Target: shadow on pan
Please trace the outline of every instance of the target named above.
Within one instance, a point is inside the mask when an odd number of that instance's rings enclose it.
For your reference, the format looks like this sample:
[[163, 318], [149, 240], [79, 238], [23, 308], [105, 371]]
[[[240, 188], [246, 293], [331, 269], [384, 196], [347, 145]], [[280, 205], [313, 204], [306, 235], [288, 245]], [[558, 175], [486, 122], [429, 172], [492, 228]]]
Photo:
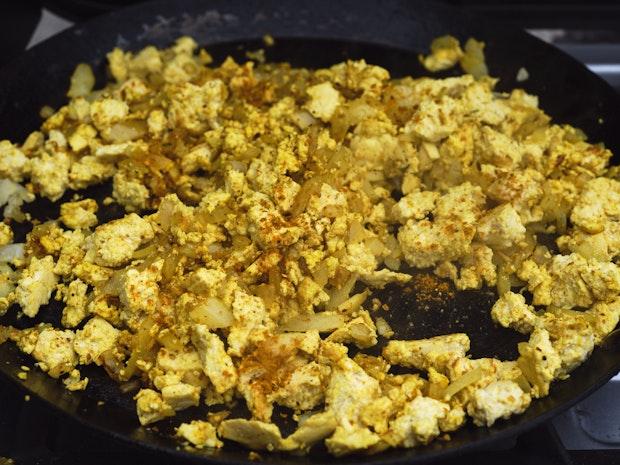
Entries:
[[[276, 38], [276, 46], [265, 49], [269, 61], [289, 61], [295, 66], [324, 67], [352, 57], [383, 66], [395, 76], [426, 74], [417, 61], [417, 54], [426, 50], [434, 36], [450, 33], [462, 39], [472, 36], [487, 42], [487, 59], [492, 76], [500, 77], [499, 91], [517, 87], [515, 77], [520, 67], [527, 68], [531, 78], [518, 86], [540, 96], [541, 106], [558, 122], [569, 123], [583, 129], [594, 142], [603, 142], [613, 150], [620, 151], [620, 118], [616, 113], [619, 97], [602, 81], [571, 58], [523, 32], [443, 6], [417, 1], [374, 2], [365, 0], [284, 2], [251, 0], [215, 1], [184, 0], [155, 2], [115, 12], [72, 29], [40, 45], [0, 72], [0, 138], [20, 140], [39, 126], [38, 110], [45, 104], [62, 105], [70, 74], [77, 62], [89, 62], [98, 70], [99, 85], [105, 82], [105, 53], [116, 46], [134, 50], [148, 45], [167, 46], [180, 35], [190, 34], [219, 61], [229, 54], [242, 61], [246, 51], [264, 47], [260, 39], [267, 32]], [[0, 345], [0, 370], [6, 379], [19, 383], [52, 407], [86, 426], [139, 447], [181, 458], [226, 463], [249, 463], [246, 450], [230, 445], [215, 453], [203, 452], [196, 456], [180, 450], [169, 436], [178, 422], [206, 415], [200, 408], [182, 412], [171, 422], [164, 422], [151, 429], [139, 428], [130, 394], [125, 394], [97, 367], [86, 367], [83, 372], [91, 381], [84, 393], [69, 393], [60, 383], [33, 369], [25, 382], [16, 377], [19, 367], [33, 362], [10, 344]], [[436, 442], [427, 447], [411, 450], [389, 450], [376, 456], [344, 457], [337, 462], [378, 464], [419, 463], [462, 453], [519, 433], [549, 418], [583, 398], [620, 370], [620, 340], [613, 336], [565, 381], [554, 385], [550, 397], [536, 401], [524, 414], [486, 429], [468, 426], [453, 434], [450, 442]], [[488, 312], [496, 296], [491, 290], [458, 293], [448, 298], [422, 300], [418, 294], [393, 286], [381, 291], [381, 297], [391, 308], [384, 316], [398, 331], [395, 337], [418, 338], [463, 331], [471, 335], [473, 355], [514, 359], [520, 335], [494, 326]], [[332, 460], [319, 448], [306, 457], [262, 453], [263, 461], [274, 464], [313, 464]], [[58, 217], [57, 207], [42, 201], [31, 205], [33, 216], [44, 220]], [[58, 321], [59, 308], [52, 303], [38, 317], [42, 321]], [[110, 193], [109, 186], [91, 187], [87, 195], [100, 200]], [[13, 309], [0, 322], [23, 326], [31, 323], [16, 319]], [[102, 209], [103, 220], [123, 214], [118, 210]], [[281, 426], [285, 433], [295, 425], [285, 419]]]

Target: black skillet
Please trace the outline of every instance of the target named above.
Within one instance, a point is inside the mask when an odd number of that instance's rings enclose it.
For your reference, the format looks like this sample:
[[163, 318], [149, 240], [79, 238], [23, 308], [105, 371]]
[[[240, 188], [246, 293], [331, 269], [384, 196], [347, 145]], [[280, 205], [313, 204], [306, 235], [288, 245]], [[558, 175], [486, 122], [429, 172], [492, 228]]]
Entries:
[[[219, 60], [230, 54], [242, 61], [245, 51], [262, 47], [261, 37], [268, 32], [276, 38], [275, 46], [266, 50], [269, 61], [288, 61], [297, 66], [324, 67], [348, 58], [361, 59], [386, 67], [394, 76], [426, 74], [418, 63], [417, 54], [426, 50], [433, 37], [450, 33], [462, 39], [472, 36], [487, 42], [486, 54], [491, 74], [500, 78], [499, 91], [521, 86], [540, 97], [540, 104], [559, 123], [569, 123], [584, 130], [594, 142], [603, 142], [614, 151], [620, 150], [619, 98], [605, 83], [568, 56], [521, 31], [445, 6], [418, 1], [323, 0], [284, 2], [273, 0], [156, 1], [112, 13], [73, 28], [31, 50], [0, 73], [0, 137], [19, 141], [39, 126], [38, 111], [44, 104], [61, 105], [69, 77], [76, 62], [90, 62], [99, 73], [99, 85], [105, 81], [104, 54], [117, 45], [134, 50], [150, 44], [168, 46], [178, 35], [190, 34]], [[88, 427], [134, 445], [178, 459], [194, 457], [213, 463], [248, 463], [247, 450], [228, 444], [221, 452], [200, 452], [197, 457], [177, 448], [177, 444], [169, 437], [175, 422], [163, 423], [152, 429], [138, 427], [130, 394], [124, 394], [97, 367], [83, 370], [92, 380], [84, 393], [69, 393], [56, 381], [33, 369], [25, 382], [16, 377], [21, 365], [31, 365], [33, 361], [8, 343], [0, 346], [0, 368], [4, 382], [14, 381], [61, 412]], [[491, 428], [475, 428], [470, 425], [453, 434], [450, 442], [437, 441], [427, 447], [413, 450], [390, 450], [378, 455], [340, 458], [339, 463], [389, 464], [423, 462], [465, 452], [520, 433], [556, 415], [603, 384], [620, 369], [620, 342], [613, 336], [565, 381], [554, 384], [550, 397], [535, 401], [523, 415], [497, 423]], [[514, 359], [519, 335], [494, 326], [488, 314], [495, 297], [492, 291], [458, 293], [454, 299], [419, 300], [419, 295], [392, 286], [381, 293], [392, 309], [386, 316], [396, 330], [396, 337], [419, 338], [460, 331], [470, 334], [473, 355]], [[274, 464], [316, 464], [329, 459], [320, 448], [306, 457], [262, 453], [263, 461]], [[50, 203], [38, 202], [29, 208], [40, 219], [55, 218], [58, 212]], [[52, 305], [41, 312], [40, 321], [58, 321], [58, 306]], [[17, 319], [13, 308], [0, 322], [25, 327], [29, 322]], [[521, 66], [528, 70], [530, 79], [518, 85], [514, 79]], [[177, 420], [204, 415], [204, 410], [182, 411]], [[109, 187], [91, 188], [90, 195], [102, 199]], [[122, 212], [107, 210], [103, 217], [117, 216]], [[283, 420], [283, 431], [291, 429], [291, 423]]]

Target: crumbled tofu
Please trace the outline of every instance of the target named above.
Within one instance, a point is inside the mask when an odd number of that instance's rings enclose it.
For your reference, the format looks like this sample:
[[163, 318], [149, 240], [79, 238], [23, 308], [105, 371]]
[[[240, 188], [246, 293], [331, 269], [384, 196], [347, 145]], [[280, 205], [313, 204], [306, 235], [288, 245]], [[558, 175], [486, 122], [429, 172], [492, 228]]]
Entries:
[[129, 106], [123, 101], [111, 98], [105, 98], [100, 100], [96, 100], [91, 103], [90, 111], [90, 115], [95, 125], [98, 129], [102, 129], [124, 119], [129, 114]]
[[251, 337], [253, 332], [262, 333], [273, 325], [263, 301], [260, 297], [252, 296], [240, 290], [234, 291], [234, 299], [232, 305], [232, 310], [235, 320], [235, 324], [231, 330], [228, 337], [229, 354], [235, 356], [240, 356], [245, 350], [249, 342], [248, 337]]
[[96, 215], [98, 208], [96, 201], [92, 199], [85, 199], [74, 202], [66, 202], [61, 205], [61, 221], [68, 227], [72, 229], [88, 229], [96, 225], [98, 222]]
[[158, 283], [161, 278], [161, 272], [163, 265], [163, 260], [159, 260], [141, 271], [135, 268], [131, 268], [127, 270], [121, 280], [119, 297], [122, 303], [130, 314], [135, 314], [141, 311], [153, 312], [157, 306], [159, 297], [159, 288]]
[[524, 240], [526, 231], [517, 212], [511, 204], [505, 204], [490, 211], [480, 219], [477, 225], [477, 237], [484, 243], [495, 248], [507, 248]]
[[52, 154], [47, 153], [43, 153], [40, 158], [31, 160], [31, 181], [41, 195], [55, 201], [62, 197], [69, 184], [69, 171], [71, 167], [71, 161], [68, 155], [63, 150]]
[[86, 377], [81, 379], [81, 375], [78, 369], [73, 369], [70, 373], [68, 377], [63, 380], [63, 384], [64, 384], [67, 390], [72, 391], [85, 390], [89, 382], [89, 378]]
[[13, 232], [11, 228], [8, 224], [4, 223], [0, 223], [0, 246], [5, 246], [3, 245], [11, 244], [13, 241]]
[[336, 428], [338, 423], [332, 411], [328, 411], [315, 414], [305, 419], [293, 433], [285, 439], [285, 448], [306, 450], [317, 442], [331, 435]]
[[401, 415], [390, 423], [390, 430], [397, 436], [399, 444], [405, 447], [413, 447], [419, 444], [427, 444], [434, 438], [440, 434], [439, 421], [446, 417], [450, 409], [449, 405], [443, 402], [427, 397], [419, 396], [414, 399], [405, 405]]
[[98, 184], [110, 178], [114, 175], [115, 169], [114, 164], [108, 161], [100, 159], [92, 155], [86, 155], [71, 165], [68, 177], [69, 179], [69, 187], [73, 189], [82, 189], [91, 185]]
[[122, 172], [117, 172], [113, 178], [113, 190], [112, 194], [116, 202], [124, 206], [126, 211], [130, 212], [143, 210], [147, 207], [150, 196], [150, 192], [148, 188], [138, 180], [129, 178]]
[[469, 225], [452, 222], [422, 220], [417, 222], [410, 220], [399, 230], [398, 239], [404, 258], [410, 265], [421, 268], [425, 268], [435, 265], [440, 262], [454, 260], [469, 252], [471, 243], [475, 233], [475, 228]]
[[339, 106], [341, 97], [339, 92], [328, 82], [325, 82], [309, 87], [306, 91], [310, 98], [306, 106], [308, 110], [313, 116], [322, 120], [323, 121], [329, 121]]
[[199, 420], [194, 420], [188, 423], [182, 423], [177, 429], [177, 436], [187, 441], [192, 445], [200, 449], [207, 447], [208, 448], [221, 448], [224, 444], [218, 439], [216, 429], [211, 423]]
[[226, 353], [224, 345], [220, 338], [215, 334], [210, 332], [205, 325], [194, 325], [192, 333], [192, 341], [201, 359], [204, 372], [213, 384], [217, 392], [221, 394], [227, 391], [235, 386], [237, 382], [237, 372], [230, 356]]
[[573, 253], [569, 255], [555, 255], [550, 264], [540, 266], [530, 260], [524, 262], [518, 276], [528, 283], [528, 289], [533, 293], [533, 305], [553, 305], [560, 308], [589, 307], [596, 301], [612, 301], [620, 292], [620, 268], [613, 263], [599, 261], [595, 259], [586, 259], [579, 254]]
[[95, 230], [93, 243], [94, 263], [104, 266], [118, 266], [126, 263], [131, 259], [132, 255], [138, 248], [141, 245], [154, 237], [153, 229], [150, 223], [134, 213], [132, 213], [120, 219], [101, 225]]
[[69, 145], [74, 152], [80, 152], [85, 149], [90, 147], [93, 143], [97, 135], [97, 131], [94, 127], [89, 124], [85, 124], [83, 123], [78, 126], [69, 137], [68, 140]]
[[79, 363], [85, 365], [95, 362], [98, 366], [102, 364], [101, 355], [105, 352], [114, 348], [120, 332], [104, 319], [96, 316], [87, 322], [81, 330], [76, 331], [73, 343], [73, 347], [79, 358]]
[[27, 269], [24, 270], [18, 282], [15, 293], [16, 297], [16, 301], [22, 308], [25, 315], [32, 318], [36, 316], [41, 306], [47, 304], [56, 285], [58, 279], [54, 272], [54, 262], [53, 257], [48, 255], [40, 259], [33, 257]]
[[545, 313], [542, 317], [542, 325], [549, 333], [552, 344], [554, 349], [558, 354], [561, 360], [561, 367], [557, 374], [560, 378], [564, 377], [583, 362], [591, 353], [594, 348], [595, 341], [594, 330], [591, 323], [583, 313], [578, 311], [564, 310], [553, 310]]
[[25, 173], [27, 172], [29, 168], [28, 159], [25, 154], [8, 140], [0, 140], [0, 178], [7, 178], [17, 182], [22, 181]]
[[79, 279], [77, 279], [70, 282], [63, 290], [63, 301], [65, 305], [62, 316], [62, 323], [64, 327], [71, 328], [78, 326], [86, 316], [88, 312], [87, 308], [88, 304], [87, 292], [88, 288], [87, 284]]
[[500, 418], [506, 419], [513, 415], [522, 413], [529, 405], [531, 401], [531, 397], [520, 388], [518, 384], [512, 381], [504, 380], [494, 382], [483, 388], [476, 391], [472, 400], [467, 407], [468, 414], [473, 418], [476, 425], [490, 427]]
[[413, 192], [403, 197], [396, 203], [392, 209], [392, 214], [396, 220], [405, 225], [409, 219], [420, 220], [424, 219], [428, 214], [434, 210], [436, 202], [440, 195], [438, 192], [432, 191], [423, 191], [419, 192]]
[[227, 86], [219, 79], [205, 81], [202, 85], [198, 86], [188, 82], [178, 84], [172, 88], [171, 103], [167, 116], [170, 123], [177, 125], [193, 132], [198, 132], [206, 128], [206, 123], [215, 119], [222, 107], [227, 95]]
[[504, 294], [496, 301], [491, 310], [491, 315], [494, 321], [506, 328], [512, 328], [522, 333], [527, 334], [533, 330], [537, 322], [537, 316], [533, 307], [525, 303], [525, 297], [521, 294], [517, 294], [509, 291]]
[[141, 425], [147, 425], [161, 420], [167, 417], [174, 416], [175, 412], [171, 405], [165, 402], [159, 393], [150, 389], [141, 389], [135, 397], [136, 403], [137, 414]]
[[68, 329], [64, 331], [46, 328], [39, 334], [32, 352], [32, 356], [38, 361], [38, 366], [44, 371], [54, 378], [56, 378], [73, 370], [78, 361], [76, 354], [73, 349], [74, 333]]
[[556, 376], [561, 366], [561, 360], [558, 354], [553, 347], [550, 340], [548, 331], [542, 328], [536, 328], [531, 334], [528, 342], [519, 343], [518, 347], [520, 355], [518, 361], [518, 365], [526, 378], [532, 386], [531, 395], [536, 398], [546, 396], [549, 391], [549, 386], [551, 382]]
[[332, 411], [336, 417], [339, 424], [332, 435], [325, 442], [329, 451], [336, 455], [342, 455], [361, 450], [367, 449], [378, 443], [380, 439], [378, 435], [372, 432], [361, 424], [360, 413], [362, 408], [379, 395], [379, 382], [365, 373], [363, 369], [352, 360], [344, 355], [332, 369], [332, 373], [326, 392], [326, 404], [328, 411]]
[[388, 342], [383, 351], [383, 355], [390, 363], [415, 368], [422, 370], [427, 370], [432, 367], [441, 372], [445, 370], [447, 364], [456, 359], [463, 358], [471, 346], [467, 335], [462, 333], [446, 335], [438, 336], [432, 338], [426, 339], [408, 341], [396, 340], [392, 340]]
[[521, 66], [517, 72], [517, 73], [515, 78], [517, 82], [523, 82], [528, 80], [529, 78], [529, 73], [526, 68], [522, 67]]
[[320, 365], [315, 362], [311, 362], [302, 366], [293, 372], [287, 384], [276, 392], [274, 396], [274, 401], [279, 404], [298, 411], [311, 410], [321, 403], [324, 399], [323, 379], [322, 372]]
[[281, 448], [282, 440], [280, 431], [276, 425], [272, 423], [267, 423], [255, 420], [235, 419], [223, 421], [218, 428], [218, 432], [221, 437], [237, 442], [248, 448], [255, 450], [277, 450]]
[[577, 200], [570, 216], [571, 221], [576, 225], [591, 234], [602, 232], [605, 228], [605, 223], [610, 219], [620, 219], [620, 182], [607, 178], [595, 178], [587, 183]]
[[175, 411], [182, 410], [192, 406], [196, 406], [199, 404], [200, 396], [200, 387], [195, 386], [185, 383], [178, 383], [164, 386], [161, 391], [163, 402], [171, 406]]
[[188, 288], [191, 291], [197, 294], [210, 295], [217, 295], [220, 286], [226, 278], [226, 273], [217, 269], [200, 268], [192, 273], [189, 279]]
[[447, 69], [456, 65], [463, 56], [464, 53], [457, 38], [449, 35], [444, 35], [433, 40], [430, 47], [431, 52], [428, 56], [424, 57], [420, 54], [420, 60], [423, 65], [428, 71], [435, 72]]
[[[428, 70], [444, 70], [458, 63], [467, 74], [445, 78], [413, 77], [391, 79], [388, 70], [354, 59], [315, 71], [265, 63], [259, 52], [242, 64], [229, 57], [220, 66], [191, 37], [180, 37], [168, 49], [115, 50], [107, 55], [112, 82], [95, 90], [91, 69], [81, 64], [76, 69], [65, 106], [41, 109], [45, 122], [20, 145], [0, 140], [0, 204], [6, 221], [0, 223], [0, 315], [35, 317], [55, 292], [63, 318], [21, 329], [0, 326], [0, 343], [10, 340], [71, 391], [88, 388], [80, 365], [97, 364], [115, 380], [139, 380], [142, 388], [135, 397], [138, 421], [146, 426], [185, 410], [175, 435], [188, 449], [221, 448], [225, 438], [253, 449], [304, 454], [319, 441], [334, 456], [378, 453], [388, 448], [422, 446], [437, 438], [446, 440], [469, 420], [486, 427], [525, 410], [532, 399], [548, 395], [553, 382], [568, 377], [616, 327], [620, 318], [620, 168], [608, 165], [613, 154], [598, 141], [591, 143], [580, 129], [553, 123], [539, 106], [539, 98], [520, 89], [499, 92], [484, 60], [484, 43], [469, 38], [462, 49], [456, 38], [446, 35], [432, 42], [430, 55], [419, 58]], [[460, 333], [408, 341], [392, 323], [390, 300], [369, 298], [378, 288], [391, 295], [402, 285], [423, 308], [433, 302], [445, 303], [459, 291], [476, 290], [498, 296], [489, 314], [499, 326], [530, 336], [518, 346], [518, 360], [470, 357], [468, 335]], [[36, 219], [20, 207], [38, 197], [57, 202], [49, 213], [58, 219]], [[282, 414], [291, 409], [294, 432], [284, 439], [273, 413]], [[202, 402], [213, 411], [200, 421], [189, 418]], [[99, 210], [89, 193], [107, 192]], [[240, 401], [252, 419], [234, 418]], [[32, 381], [24, 368], [16, 376]]]
[[612, 303], [605, 303], [599, 302], [591, 307], [586, 313], [592, 315], [594, 336], [594, 342], [598, 345], [604, 340], [605, 336], [612, 332], [617, 325], [620, 319], [620, 298], [616, 298]]

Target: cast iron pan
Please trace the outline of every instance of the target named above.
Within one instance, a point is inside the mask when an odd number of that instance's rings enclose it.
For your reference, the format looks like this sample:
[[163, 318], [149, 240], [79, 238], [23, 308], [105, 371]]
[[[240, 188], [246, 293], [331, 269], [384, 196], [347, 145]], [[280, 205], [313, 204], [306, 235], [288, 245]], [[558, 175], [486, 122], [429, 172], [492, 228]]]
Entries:
[[[32, 49], [0, 73], [0, 137], [19, 141], [39, 126], [38, 110], [45, 104], [62, 105], [69, 76], [77, 62], [90, 62], [99, 73], [100, 85], [105, 81], [104, 53], [117, 46], [135, 50], [150, 44], [166, 46], [181, 34], [189, 34], [221, 61], [228, 53], [243, 61], [245, 51], [262, 47], [260, 38], [268, 32], [276, 38], [276, 46], [266, 49], [269, 61], [290, 61], [294, 66], [324, 67], [348, 58], [361, 58], [389, 69], [393, 76], [426, 74], [416, 59], [434, 37], [451, 32], [462, 40], [472, 36], [487, 42], [486, 54], [491, 74], [500, 78], [499, 90], [516, 87], [515, 77], [519, 68], [526, 67], [531, 79], [519, 85], [540, 97], [541, 106], [559, 123], [568, 123], [583, 129], [594, 142], [602, 142], [620, 154], [619, 99], [611, 88], [573, 59], [521, 31], [449, 7], [418, 1], [321, 0], [284, 2], [273, 0], [156, 1], [115, 12], [78, 26]], [[96, 366], [82, 370], [91, 380], [84, 393], [68, 393], [60, 383], [33, 369], [25, 382], [16, 378], [20, 365], [33, 363], [10, 343], [0, 346], [0, 369], [7, 383], [10, 379], [81, 424], [137, 446], [180, 458], [196, 458], [213, 463], [248, 463], [248, 451], [230, 444], [218, 452], [204, 451], [195, 456], [177, 448], [177, 444], [168, 437], [176, 423], [187, 418], [206, 415], [201, 409], [182, 412], [174, 422], [163, 422], [152, 429], [139, 428], [130, 394], [124, 394]], [[453, 434], [450, 442], [436, 441], [428, 447], [410, 450], [390, 450], [378, 455], [340, 458], [339, 463], [389, 464], [423, 462], [465, 452], [520, 433], [556, 415], [596, 389], [620, 370], [620, 342], [614, 335], [565, 381], [553, 385], [550, 397], [535, 401], [523, 415], [497, 422], [492, 428], [475, 428], [470, 425]], [[392, 309], [384, 314], [400, 338], [420, 338], [453, 332], [466, 332], [472, 340], [472, 355], [515, 359], [519, 334], [496, 327], [488, 314], [496, 296], [492, 291], [464, 292], [448, 299], [420, 299], [420, 294], [391, 286], [380, 294]], [[264, 462], [274, 464], [315, 464], [329, 460], [320, 447], [307, 457], [262, 453]], [[29, 207], [34, 216], [41, 219], [57, 218], [58, 208], [42, 200]], [[59, 307], [53, 304], [41, 312], [40, 321], [58, 321]], [[24, 327], [32, 322], [16, 319], [14, 308], [0, 322]], [[91, 188], [88, 195], [101, 199], [109, 192], [109, 185]], [[119, 216], [122, 212], [110, 208], [102, 212], [102, 219]], [[285, 434], [294, 426], [285, 420], [281, 425]]]

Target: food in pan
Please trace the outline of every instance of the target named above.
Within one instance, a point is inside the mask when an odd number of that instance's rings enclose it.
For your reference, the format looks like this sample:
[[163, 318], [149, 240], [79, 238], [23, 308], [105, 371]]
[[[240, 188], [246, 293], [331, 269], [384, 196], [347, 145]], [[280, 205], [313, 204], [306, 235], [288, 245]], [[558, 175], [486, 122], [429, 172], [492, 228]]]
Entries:
[[[604, 145], [590, 143], [579, 129], [552, 123], [533, 96], [519, 89], [498, 93], [481, 60], [482, 44], [474, 41], [463, 52], [457, 42], [446, 39], [423, 61], [438, 69], [459, 62], [477, 76], [391, 79], [387, 70], [357, 60], [314, 71], [278, 64], [237, 63], [229, 57], [219, 66], [187, 36], [165, 50], [148, 47], [136, 53], [114, 49], [108, 56], [111, 83], [98, 90], [90, 67], [80, 64], [72, 77], [68, 104], [55, 111], [46, 108], [46, 121], [21, 144], [0, 141], [0, 198], [6, 219], [0, 228], [0, 311], [22, 312], [22, 323], [45, 313], [51, 298], [64, 302], [60, 326], [42, 323], [23, 329], [0, 327], [0, 341], [11, 340], [37, 361], [37, 366], [75, 391], [88, 387], [79, 367], [94, 363], [119, 382], [139, 385], [135, 398], [139, 423], [149, 426], [191, 406], [203, 405], [199, 418], [177, 426], [178, 437], [191, 447], [221, 447], [227, 439], [254, 449], [303, 452], [322, 440], [333, 455], [418, 446], [449, 435], [468, 421], [484, 427], [526, 410], [533, 399], [547, 396], [554, 380], [566, 378], [616, 326], [620, 313], [620, 270], [614, 261], [620, 252], [620, 183]], [[373, 297], [371, 290], [411, 281], [410, 269], [423, 269], [449, 281], [456, 290], [496, 288], [499, 296], [490, 313], [498, 325], [526, 334], [516, 361], [469, 357], [468, 334], [441, 334], [425, 340], [399, 340], [399, 328], [389, 327], [389, 312], [415, 309], [388, 309]], [[30, 218], [21, 208], [38, 196], [61, 204], [57, 220], [33, 223], [24, 243], [14, 243], [12, 225]], [[274, 405], [289, 409], [299, 426], [285, 438], [274, 421]], [[112, 197], [103, 199], [83, 197], [82, 188], [111, 181]], [[103, 223], [98, 215], [111, 203], [121, 204], [126, 214]], [[227, 411], [233, 401], [246, 403], [249, 417], [236, 419]], [[366, 350], [384, 344], [381, 355], [369, 355]]]

